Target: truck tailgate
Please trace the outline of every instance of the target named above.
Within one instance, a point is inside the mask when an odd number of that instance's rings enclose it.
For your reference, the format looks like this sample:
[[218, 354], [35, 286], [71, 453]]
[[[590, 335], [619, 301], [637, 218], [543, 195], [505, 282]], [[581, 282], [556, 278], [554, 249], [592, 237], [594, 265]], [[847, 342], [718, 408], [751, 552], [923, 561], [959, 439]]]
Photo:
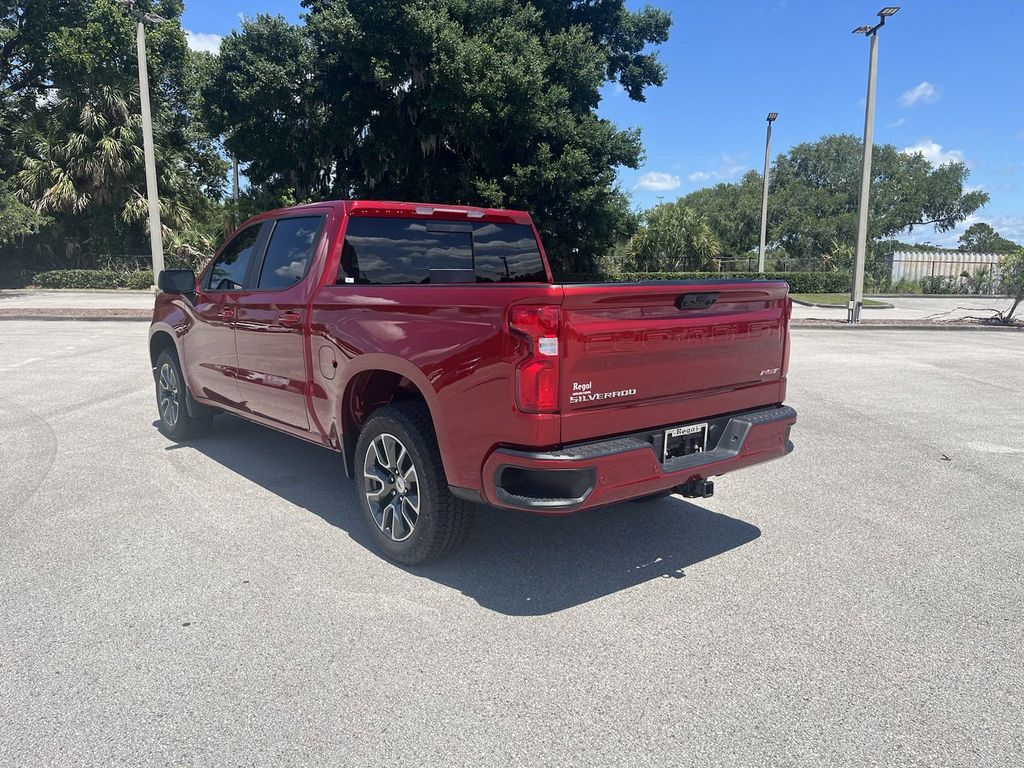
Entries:
[[565, 285], [562, 307], [562, 367], [560, 400], [563, 444], [694, 420], [784, 401], [789, 308], [788, 287], [784, 281], [718, 281], [583, 285]]

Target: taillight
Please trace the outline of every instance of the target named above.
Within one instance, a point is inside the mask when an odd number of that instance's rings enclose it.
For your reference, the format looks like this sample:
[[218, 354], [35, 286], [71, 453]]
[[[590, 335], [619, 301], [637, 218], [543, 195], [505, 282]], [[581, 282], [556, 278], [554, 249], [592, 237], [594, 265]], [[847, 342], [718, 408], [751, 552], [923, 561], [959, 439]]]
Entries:
[[558, 341], [560, 321], [560, 307], [551, 305], [541, 306], [516, 306], [511, 309], [509, 320], [510, 329], [524, 338], [528, 345], [527, 355], [516, 365], [516, 394], [517, 406], [520, 411], [535, 413], [552, 413], [558, 411], [559, 357]]
[[793, 300], [787, 296], [785, 300], [784, 321], [782, 325], [783, 341], [783, 356], [781, 366], [780, 377], [783, 379], [787, 378], [789, 365], [791, 342], [789, 329], [793, 306]]

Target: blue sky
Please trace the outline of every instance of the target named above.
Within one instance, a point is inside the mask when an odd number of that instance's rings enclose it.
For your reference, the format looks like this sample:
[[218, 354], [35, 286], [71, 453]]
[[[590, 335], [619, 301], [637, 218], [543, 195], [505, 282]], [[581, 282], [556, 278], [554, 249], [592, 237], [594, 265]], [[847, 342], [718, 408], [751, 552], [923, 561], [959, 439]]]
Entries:
[[[674, 22], [669, 42], [659, 50], [669, 74], [665, 86], [649, 91], [647, 103], [632, 103], [619, 88], [607, 87], [600, 112], [622, 126], [640, 126], [648, 158], [641, 169], [622, 169], [619, 179], [640, 208], [722, 181], [734, 181], [763, 162], [764, 118], [769, 110], [781, 113], [773, 129], [773, 156], [796, 144], [830, 133], [862, 133], [868, 50], [867, 39], [851, 34], [852, 28], [873, 22], [883, 2], [855, 0], [737, 0], [693, 2], [654, 0], [653, 4], [671, 11]], [[1004, 235], [1024, 243], [1024, 84], [1020, 34], [1024, 26], [1024, 3], [1019, 0], [979, 0], [971, 4], [949, 0], [922, 0], [905, 4], [880, 33], [875, 141], [922, 152], [934, 162], [963, 159], [972, 170], [968, 185], [988, 191], [992, 201], [971, 220], [988, 221]], [[299, 0], [220, 0], [216, 3], [187, 0], [183, 21], [194, 47], [216, 48], [218, 37], [238, 27], [240, 15], [269, 12], [299, 21]], [[940, 235], [929, 228], [917, 230], [910, 239], [953, 245], [959, 232]]]

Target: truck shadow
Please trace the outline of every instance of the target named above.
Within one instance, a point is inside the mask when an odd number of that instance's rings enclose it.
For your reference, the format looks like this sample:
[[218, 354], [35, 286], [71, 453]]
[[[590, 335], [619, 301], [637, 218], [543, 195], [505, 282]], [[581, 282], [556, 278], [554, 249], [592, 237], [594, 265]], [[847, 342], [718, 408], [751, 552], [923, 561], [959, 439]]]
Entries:
[[[565, 517], [542, 517], [481, 506], [474, 529], [465, 546], [450, 558], [406, 571], [456, 589], [484, 607], [505, 615], [541, 615], [557, 612], [659, 578], [683, 579], [686, 568], [755, 540], [761, 533], [758, 527], [673, 497], [640, 504], [626, 503]], [[338, 454], [235, 418], [228, 416], [217, 418], [212, 435], [189, 445], [208, 457], [293, 504], [315, 514], [346, 533], [359, 544], [376, 555], [357, 506], [351, 482], [345, 476]]]

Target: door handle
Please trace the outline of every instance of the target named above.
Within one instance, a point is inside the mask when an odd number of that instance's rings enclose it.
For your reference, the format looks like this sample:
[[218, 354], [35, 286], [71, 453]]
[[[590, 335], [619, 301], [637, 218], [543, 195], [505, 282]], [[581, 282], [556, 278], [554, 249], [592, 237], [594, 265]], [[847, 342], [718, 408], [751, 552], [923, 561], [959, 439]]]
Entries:
[[288, 310], [289, 311], [283, 311], [278, 314], [278, 322], [282, 325], [288, 327], [298, 326], [302, 321], [302, 315], [296, 312]]
[[218, 310], [217, 315], [218, 319], [227, 322], [233, 320], [235, 316], [235, 311], [234, 307], [228, 306], [224, 306]]

